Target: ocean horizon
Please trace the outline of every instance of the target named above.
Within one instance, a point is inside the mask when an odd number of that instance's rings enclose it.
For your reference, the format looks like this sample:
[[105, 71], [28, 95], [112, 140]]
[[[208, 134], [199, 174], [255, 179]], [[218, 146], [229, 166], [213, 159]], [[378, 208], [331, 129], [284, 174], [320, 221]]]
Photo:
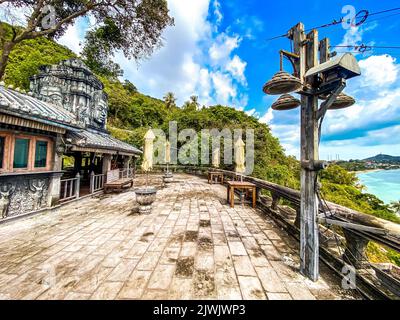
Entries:
[[367, 189], [364, 192], [376, 195], [376, 196], [387, 204], [389, 204], [393, 201], [400, 201], [400, 168], [395, 170], [378, 170], [374, 171], [364, 172], [357, 173], [357, 176], [360, 180], [361, 184], [365, 185]]

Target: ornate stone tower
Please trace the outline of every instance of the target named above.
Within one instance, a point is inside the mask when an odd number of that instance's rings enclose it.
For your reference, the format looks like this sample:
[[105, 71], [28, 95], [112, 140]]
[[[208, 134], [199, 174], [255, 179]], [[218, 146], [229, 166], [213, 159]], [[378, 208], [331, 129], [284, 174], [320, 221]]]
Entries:
[[108, 108], [107, 95], [103, 92], [104, 86], [80, 59], [70, 59], [63, 61], [56, 65], [47, 65], [41, 67], [39, 73], [31, 78], [30, 88], [34, 96], [44, 101], [50, 102], [59, 106], [75, 114], [77, 120], [88, 127], [102, 131], [105, 130]]

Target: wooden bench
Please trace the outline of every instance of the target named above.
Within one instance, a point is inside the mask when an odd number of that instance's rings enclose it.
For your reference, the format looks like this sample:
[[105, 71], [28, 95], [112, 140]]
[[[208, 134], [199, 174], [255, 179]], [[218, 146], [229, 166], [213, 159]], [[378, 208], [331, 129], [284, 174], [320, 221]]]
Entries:
[[104, 192], [106, 193], [112, 191], [116, 191], [120, 192], [124, 189], [129, 188], [133, 186], [133, 178], [121, 176], [121, 172], [119, 169], [115, 169], [107, 172], [107, 177], [106, 182], [104, 185]]
[[112, 191], [122, 191], [123, 189], [130, 188], [133, 186], [133, 179], [131, 178], [123, 178], [105, 184], [104, 187], [104, 192], [107, 193], [111, 190]]

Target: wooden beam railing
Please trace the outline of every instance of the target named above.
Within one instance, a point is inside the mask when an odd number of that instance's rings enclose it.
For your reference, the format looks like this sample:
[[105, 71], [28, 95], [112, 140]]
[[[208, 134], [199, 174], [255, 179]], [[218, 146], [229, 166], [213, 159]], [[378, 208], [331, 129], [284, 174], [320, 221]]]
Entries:
[[92, 171], [90, 174], [90, 192], [91, 194], [96, 192], [102, 190], [104, 187], [106, 176], [105, 174], [96, 174]]
[[61, 189], [60, 196], [60, 202], [63, 202], [77, 198], [79, 198], [80, 180], [80, 176], [78, 172], [75, 177], [75, 178], [64, 179], [60, 181], [60, 191]]

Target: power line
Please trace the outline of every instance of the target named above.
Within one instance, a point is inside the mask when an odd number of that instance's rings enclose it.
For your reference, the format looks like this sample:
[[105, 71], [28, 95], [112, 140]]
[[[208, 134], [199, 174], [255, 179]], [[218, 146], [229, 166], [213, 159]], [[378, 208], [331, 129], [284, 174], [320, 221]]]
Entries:
[[[356, 26], [358, 26], [368, 22], [371, 22], [380, 19], [380, 18], [377, 18], [373, 20], [368, 20], [367, 22], [368, 17], [381, 14], [395, 11], [400, 10], [400, 7], [396, 8], [394, 8], [381, 11], [372, 13], [370, 13], [366, 10], [360, 10], [354, 18], [355, 20], [360, 14], [361, 13], [365, 15], [361, 19], [365, 19]], [[337, 25], [342, 23], [344, 21], [344, 17], [343, 17], [338, 20], [334, 19], [332, 22], [312, 28], [305, 30], [305, 32], [311, 31], [311, 30], [324, 28]], [[265, 40], [265, 41], [269, 41], [281, 38], [288, 37], [288, 33], [285, 33]], [[396, 13], [392, 15], [396, 15], [400, 14], [400, 13]], [[386, 17], [381, 17], [381, 18], [385, 18]], [[390, 16], [385, 16], [388, 17]]]

